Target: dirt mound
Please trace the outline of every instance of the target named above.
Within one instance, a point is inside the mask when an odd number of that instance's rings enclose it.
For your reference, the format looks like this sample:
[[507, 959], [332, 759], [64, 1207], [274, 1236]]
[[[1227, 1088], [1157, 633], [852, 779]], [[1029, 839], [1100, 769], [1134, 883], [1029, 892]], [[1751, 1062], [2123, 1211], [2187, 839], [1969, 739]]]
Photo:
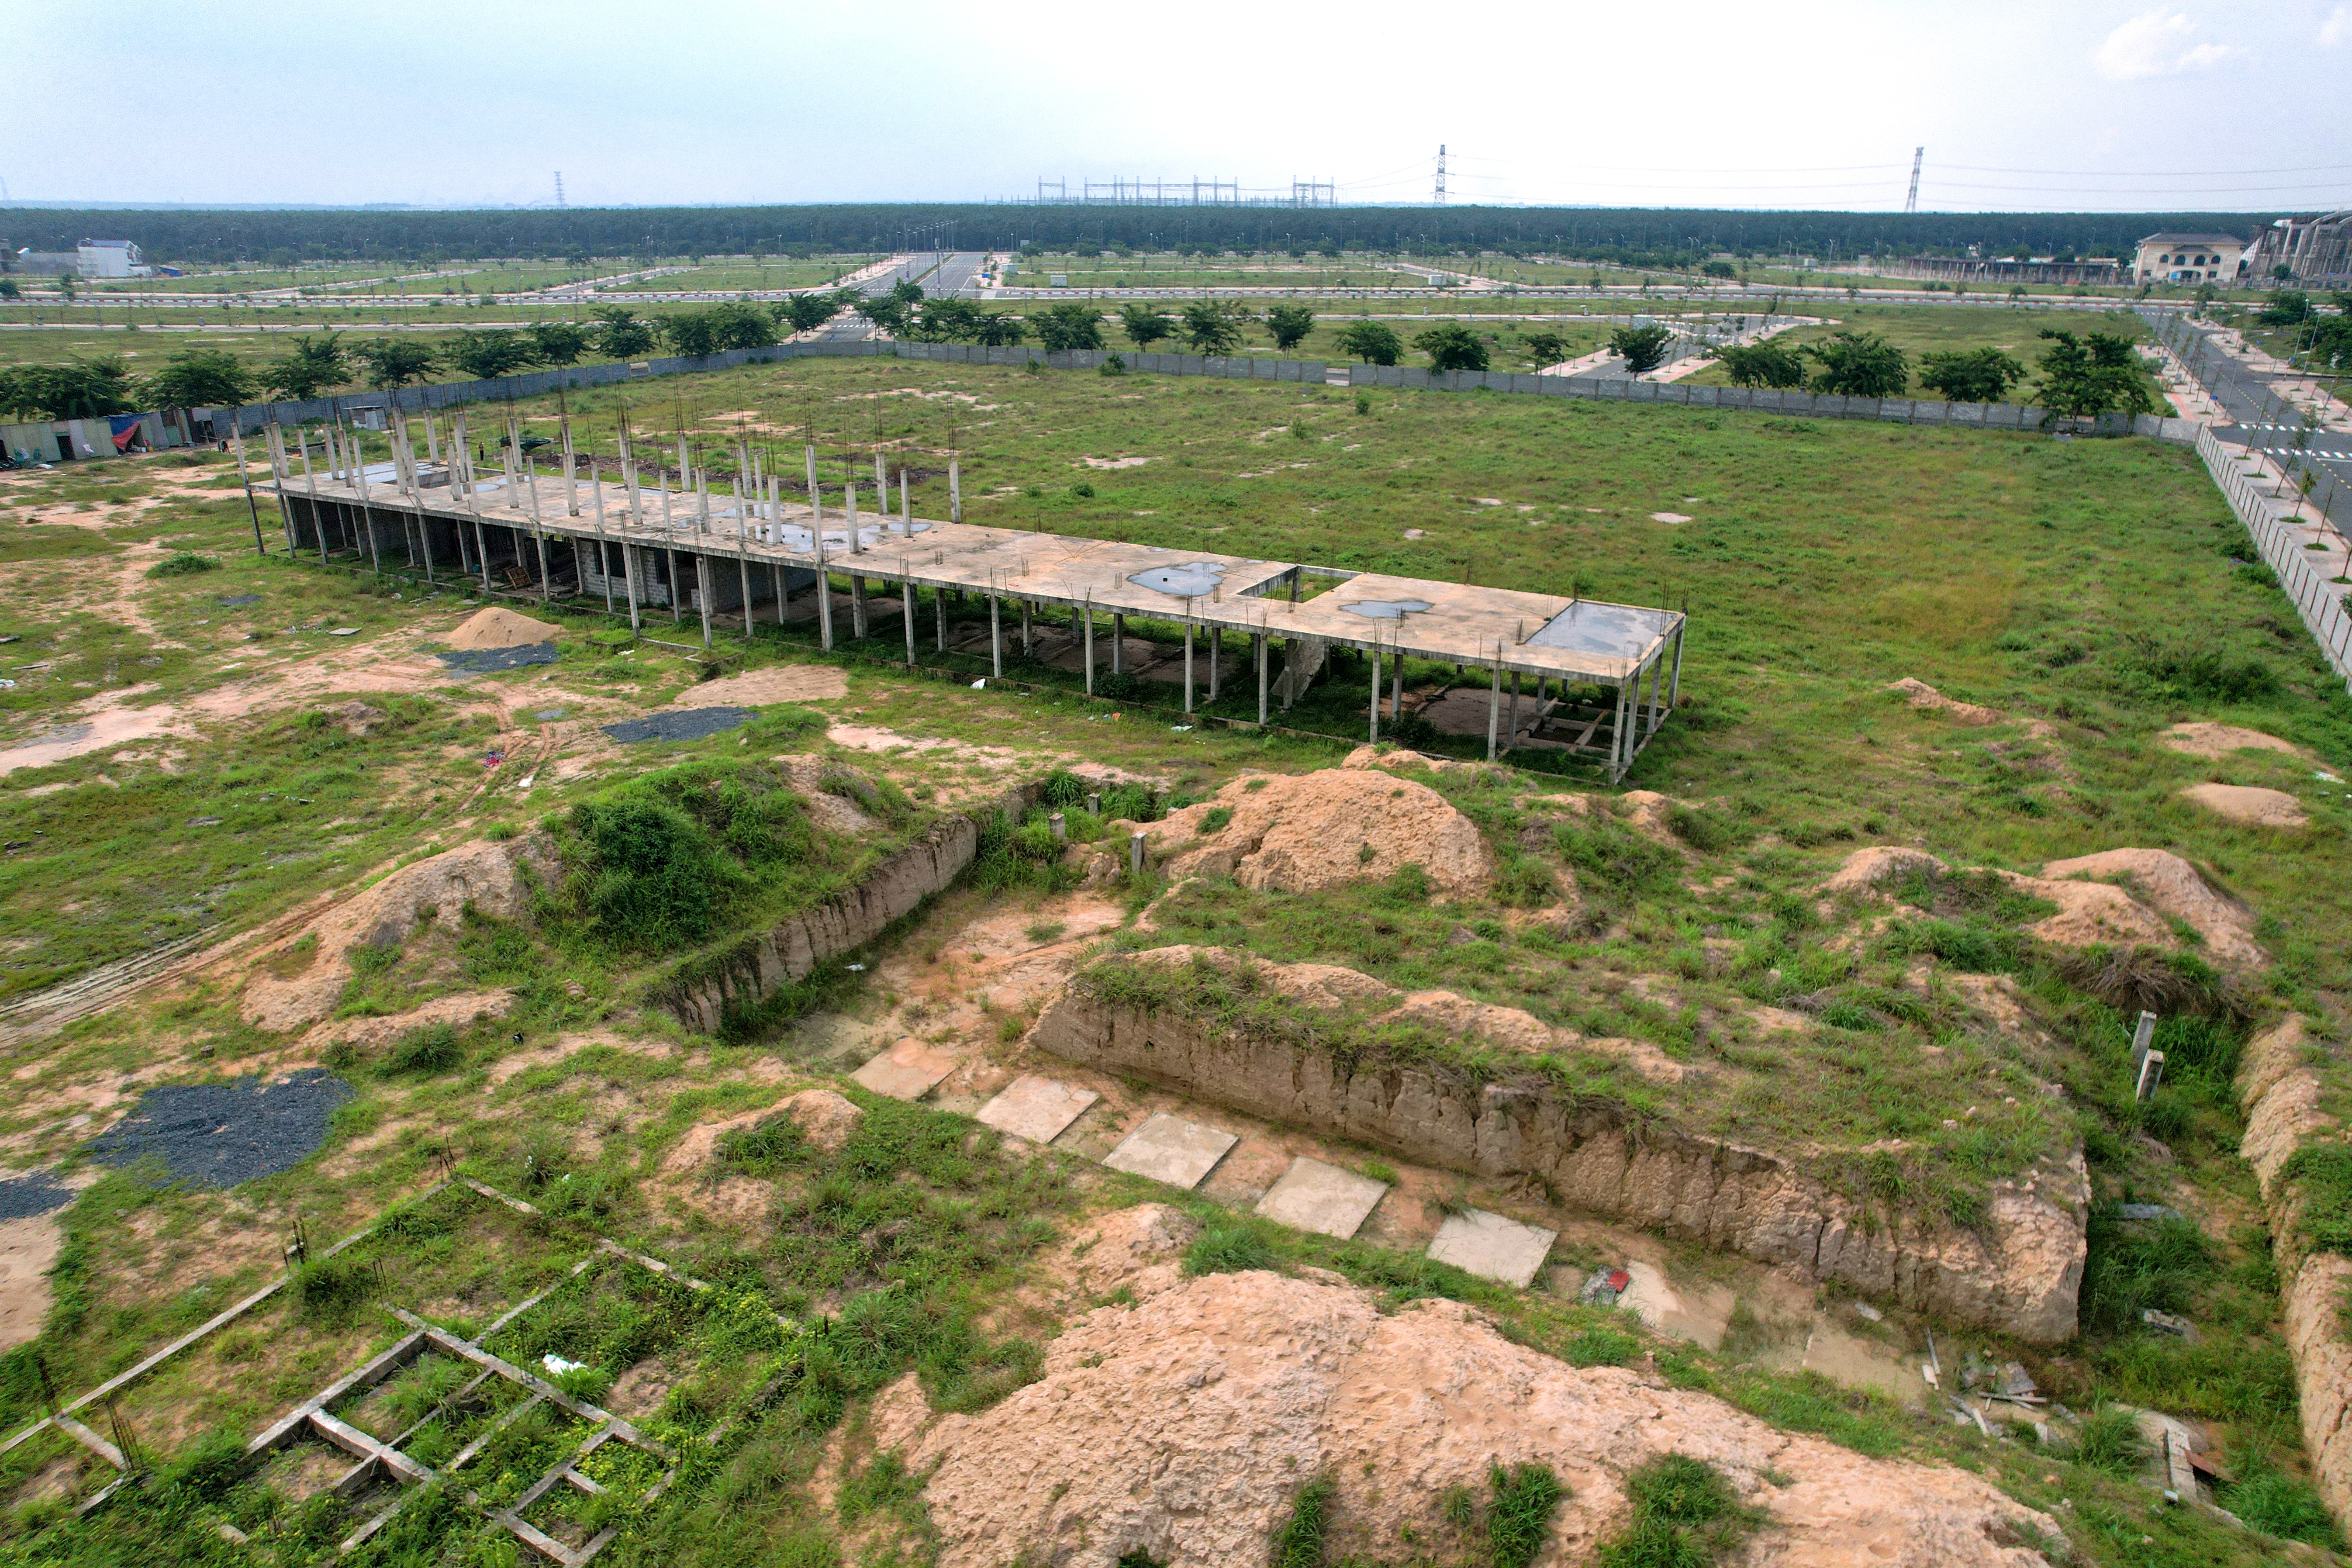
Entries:
[[473, 651], [525, 647], [552, 641], [562, 628], [495, 605], [478, 612], [451, 631], [444, 640], [445, 647], [456, 651]]
[[775, 703], [832, 700], [847, 695], [846, 673], [838, 668], [786, 664], [766, 668], [695, 685], [680, 695], [672, 706], [698, 708], [718, 705], [758, 706]]
[[926, 1418], [910, 1384], [893, 1392], [890, 1436], [908, 1434], [907, 1468], [923, 1474], [944, 1568], [994, 1568], [1013, 1559], [1105, 1568], [1135, 1552], [1180, 1568], [1260, 1562], [1303, 1477], [1332, 1477], [1331, 1556], [1387, 1549], [1407, 1526], [1448, 1542], [1440, 1498], [1456, 1483], [1483, 1491], [1492, 1464], [1548, 1463], [1565, 1484], [1544, 1563], [1582, 1561], [1630, 1516], [1622, 1478], [1644, 1460], [1674, 1451], [1711, 1461], [1766, 1518], [1752, 1560], [1786, 1564], [1937, 1564], [1940, 1568], [2042, 1568], [2038, 1552], [1998, 1544], [2029, 1529], [2056, 1538], [2060, 1526], [1957, 1468], [1867, 1458], [1819, 1438], [1784, 1434], [1709, 1395], [1667, 1389], [1633, 1369], [1572, 1367], [1508, 1341], [1461, 1303], [1424, 1300], [1387, 1315], [1355, 1289], [1252, 1272], [1192, 1279], [1139, 1301], [1091, 1310], [1050, 1344], [1043, 1378], [978, 1415]]
[[1947, 712], [1956, 722], [1975, 726], [1990, 725], [2000, 721], [2003, 716], [1996, 710], [1948, 698], [1934, 688], [1913, 678], [1906, 678], [1889, 684], [1886, 689], [1903, 692], [1912, 708]]
[[[1479, 1002], [1446, 990], [1404, 993], [1361, 973], [1338, 966], [1308, 963], [1286, 964], [1254, 961], [1249, 965], [1256, 985], [1311, 1008], [1365, 1013], [1373, 1025], [1408, 1024], [1437, 1030], [1450, 1037], [1484, 1042], [1505, 1050], [1534, 1056], [1572, 1050], [1622, 1056], [1645, 1076], [1660, 1081], [1681, 1081], [1685, 1068], [1648, 1042], [1632, 1038], [1590, 1037], [1549, 1024], [1524, 1010]], [[1129, 954], [1135, 963], [1187, 965], [1198, 959], [1231, 971], [1242, 961], [1228, 950], [1178, 944]]]
[[1825, 895], [1867, 893], [1882, 881], [1925, 868], [1942, 874], [1949, 869], [1945, 862], [1924, 851], [1902, 847], [1874, 846], [1854, 851], [1846, 857], [1836, 872], [1819, 886], [1818, 891]]
[[2158, 743], [2176, 752], [2219, 761], [2240, 750], [2263, 750], [2306, 757], [2305, 752], [2285, 741], [2261, 731], [2209, 721], [2189, 721], [2177, 724], [2157, 736]]
[[824, 1152], [838, 1152], [862, 1121], [863, 1112], [855, 1103], [832, 1089], [807, 1089], [789, 1096], [770, 1106], [713, 1122], [701, 1123], [691, 1128], [664, 1159], [660, 1173], [664, 1179], [674, 1181], [691, 1176], [709, 1163], [720, 1140], [730, 1131], [751, 1127], [781, 1113], [797, 1126], [811, 1145]]
[[1436, 772], [1475, 769], [1484, 765], [1400, 749], [1388, 749], [1365, 743], [1357, 747], [1339, 764], [1339, 768], [1351, 770], [1418, 768]]
[[521, 885], [516, 870], [521, 839], [499, 843], [476, 841], [402, 868], [368, 889], [326, 910], [300, 931], [260, 951], [241, 1005], [246, 1021], [262, 1028], [281, 1032], [305, 1026], [328, 1016], [352, 972], [347, 952], [356, 944], [403, 941], [428, 910], [446, 926], [453, 926], [468, 902], [486, 914], [509, 918], [519, 907]]
[[2178, 945], [2170, 927], [2160, 916], [2119, 888], [2107, 884], [2036, 878], [2003, 870], [1994, 872], [2012, 888], [2058, 905], [2058, 912], [2026, 928], [2029, 934], [2054, 945], [2082, 947], [2103, 945], [2120, 947], [2148, 946], [2169, 949]]
[[414, 1029], [446, 1023], [463, 1030], [480, 1016], [503, 1016], [510, 1008], [516, 993], [509, 988], [487, 991], [460, 993], [432, 999], [417, 1008], [401, 1014], [330, 1021], [318, 1026], [303, 1037], [299, 1050], [311, 1056], [338, 1041], [362, 1053], [382, 1049]]
[[[1253, 775], [1228, 783], [1212, 801], [1184, 808], [1145, 828], [1156, 854], [1175, 853], [1167, 868], [1172, 876], [1228, 875], [1245, 887], [1312, 893], [1355, 881], [1384, 879], [1408, 864], [1419, 865], [1442, 891], [1455, 896], [1481, 891], [1493, 883], [1495, 865], [1475, 824], [1428, 786], [1375, 771], [1331, 768], [1295, 776]], [[1207, 821], [1216, 812], [1230, 819], [1213, 830]]]
[[2273, 789], [2206, 783], [2182, 790], [2181, 795], [2231, 821], [2278, 828], [2298, 828], [2307, 826], [2309, 820], [2300, 802], [2293, 795]]
[[1139, 1298], [1154, 1295], [1181, 1282], [1175, 1259], [1201, 1233], [1201, 1223], [1178, 1209], [1163, 1204], [1148, 1203], [1107, 1213], [1078, 1227], [1053, 1260], [1055, 1270], [1073, 1289], [1094, 1300], [1124, 1288]]
[[2214, 890], [2191, 864], [2174, 854], [2154, 849], [2120, 848], [2045, 864], [2042, 875], [2053, 878], [2127, 879], [2141, 900], [2161, 914], [2184, 921], [2199, 932], [2208, 954], [2223, 964], [2258, 967], [2267, 958], [2252, 940], [2252, 917], [2245, 908]]

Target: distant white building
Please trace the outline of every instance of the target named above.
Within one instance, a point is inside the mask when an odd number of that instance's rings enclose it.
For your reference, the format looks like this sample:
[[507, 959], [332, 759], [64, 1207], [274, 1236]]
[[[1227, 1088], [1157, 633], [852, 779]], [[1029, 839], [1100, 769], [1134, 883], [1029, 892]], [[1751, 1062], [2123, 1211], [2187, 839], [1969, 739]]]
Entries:
[[146, 276], [150, 270], [142, 262], [140, 247], [133, 242], [126, 239], [100, 239], [83, 238], [78, 246], [79, 273], [85, 279], [114, 279]]
[[2316, 285], [2340, 287], [2352, 282], [2352, 208], [2302, 217], [2282, 217], [2258, 236], [2251, 268], [2255, 279], [2265, 283], [2278, 279], [2281, 267], [2286, 269], [2285, 281], [2297, 286]]
[[2249, 247], [2246, 241], [2233, 236], [2211, 234], [2158, 233], [2142, 239], [2137, 246], [2133, 281], [2195, 284], [2203, 282], [2228, 283], [2236, 281]]

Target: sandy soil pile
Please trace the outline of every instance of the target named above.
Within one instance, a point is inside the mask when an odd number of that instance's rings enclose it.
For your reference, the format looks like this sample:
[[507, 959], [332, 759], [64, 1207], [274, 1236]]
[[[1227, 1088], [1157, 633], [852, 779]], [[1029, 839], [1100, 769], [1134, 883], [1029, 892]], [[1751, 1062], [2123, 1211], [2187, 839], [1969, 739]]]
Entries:
[[1580, 1562], [1629, 1516], [1622, 1478], [1652, 1456], [1676, 1451], [1714, 1462], [1768, 1519], [1748, 1561], [1776, 1564], [2042, 1568], [2035, 1552], [2004, 1545], [2021, 1523], [2056, 1537], [2058, 1526], [1958, 1469], [1865, 1458], [1820, 1439], [1785, 1435], [1712, 1397], [1666, 1389], [1636, 1369], [1572, 1367], [1508, 1342], [1465, 1306], [1423, 1300], [1387, 1316], [1356, 1289], [1256, 1272], [1182, 1279], [1166, 1262], [1168, 1248], [1123, 1281], [1140, 1303], [1095, 1309], [1051, 1343], [1044, 1378], [977, 1416], [930, 1416], [911, 1377], [886, 1391], [874, 1414], [877, 1440], [903, 1447], [910, 1471], [933, 1470], [926, 1489], [945, 1568], [995, 1568], [1011, 1560], [1107, 1568], [1138, 1548], [1176, 1568], [1263, 1562], [1269, 1532], [1304, 1479], [1325, 1473], [1337, 1479], [1330, 1552], [1395, 1553], [1406, 1526], [1445, 1539], [1439, 1498], [1456, 1483], [1483, 1491], [1490, 1464], [1543, 1461], [1567, 1484], [1542, 1564]]
[[452, 650], [469, 651], [531, 646], [554, 640], [561, 628], [502, 607], [492, 606], [480, 610], [452, 630], [443, 641]]
[[2266, 963], [2266, 956], [2252, 940], [2253, 917], [2244, 907], [2213, 889], [2191, 864], [2176, 855], [2155, 849], [2120, 848], [2048, 863], [2042, 868], [2044, 878], [2126, 879], [2140, 900], [2159, 913], [2186, 922], [2201, 935], [2208, 956], [2227, 966], [2252, 967]]
[[2297, 828], [2309, 825], [2303, 805], [2294, 795], [2273, 789], [2208, 783], [2191, 786], [2179, 792], [2188, 799], [2227, 819], [2267, 827]]
[[2299, 756], [2306, 755], [2301, 749], [2285, 741], [2262, 731], [2208, 721], [2186, 721], [2172, 726], [2156, 738], [2165, 748], [2188, 755], [2221, 761], [2238, 750], [2266, 750]]
[[[1475, 824], [1428, 786], [1375, 771], [1331, 768], [1295, 776], [1253, 775], [1229, 783], [1212, 801], [1185, 808], [1145, 827], [1156, 856], [1183, 847], [1167, 865], [1171, 876], [1228, 875], [1245, 887], [1296, 892], [1318, 891], [1352, 882], [1385, 879], [1407, 864], [1419, 864], [1442, 891], [1455, 896], [1478, 892], [1492, 885], [1496, 868]], [[1204, 831], [1205, 818], [1218, 809], [1231, 813], [1231, 820], [1214, 834]]]
[[[521, 890], [517, 864], [521, 839], [500, 843], [475, 841], [400, 868], [370, 888], [326, 910], [301, 930], [260, 951], [241, 1006], [247, 1022], [275, 1032], [301, 1028], [328, 1016], [352, 973], [347, 952], [362, 942], [404, 940], [425, 910], [432, 910], [445, 926], [454, 925], [469, 901], [484, 914], [510, 918], [519, 907]], [[299, 973], [283, 980], [267, 972], [267, 963], [286, 953], [307, 935], [317, 938], [316, 957]]]
[[786, 1116], [797, 1126], [812, 1146], [829, 1154], [843, 1147], [862, 1121], [863, 1110], [842, 1095], [830, 1089], [810, 1089], [794, 1093], [768, 1107], [691, 1128], [664, 1159], [660, 1173], [666, 1180], [689, 1176], [708, 1163], [721, 1138], [730, 1131], [756, 1125], [780, 1113]]
[[1958, 723], [1975, 726], [1990, 725], [2000, 721], [2002, 715], [1996, 710], [1948, 698], [1934, 688], [1914, 678], [1906, 678], [1890, 684], [1886, 689], [1904, 692], [1909, 706], [1916, 709], [1944, 711]]
[[1924, 851], [1895, 846], [1875, 846], [1853, 851], [1846, 857], [1836, 872], [1820, 885], [1818, 891], [1825, 895], [1867, 893], [1884, 880], [1904, 877], [1923, 867], [1940, 874], [1949, 870], [1945, 862]]

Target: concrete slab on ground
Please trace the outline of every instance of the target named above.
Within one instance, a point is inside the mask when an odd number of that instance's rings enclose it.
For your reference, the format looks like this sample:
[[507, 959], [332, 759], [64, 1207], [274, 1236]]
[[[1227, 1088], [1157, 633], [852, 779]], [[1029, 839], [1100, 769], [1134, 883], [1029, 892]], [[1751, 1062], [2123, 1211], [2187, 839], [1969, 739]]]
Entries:
[[999, 1131], [1039, 1143], [1049, 1143], [1100, 1098], [1097, 1092], [1067, 1085], [1035, 1075], [1024, 1075], [1013, 1081], [977, 1112], [977, 1120]]
[[868, 1061], [852, 1075], [856, 1082], [874, 1092], [908, 1101], [919, 1100], [942, 1080], [959, 1065], [956, 1058], [907, 1036]]
[[1103, 1158], [1105, 1165], [1187, 1189], [1197, 1186], [1238, 1142], [1236, 1135], [1162, 1113], [1156, 1113]]
[[1301, 1155], [1257, 1204], [1255, 1213], [1297, 1228], [1321, 1233], [1344, 1240], [1351, 1238], [1386, 1193], [1388, 1184]]
[[1458, 1267], [1472, 1274], [1525, 1288], [1531, 1282], [1557, 1238], [1558, 1232], [1519, 1223], [1488, 1212], [1471, 1209], [1446, 1218], [1425, 1253], [1429, 1258]]

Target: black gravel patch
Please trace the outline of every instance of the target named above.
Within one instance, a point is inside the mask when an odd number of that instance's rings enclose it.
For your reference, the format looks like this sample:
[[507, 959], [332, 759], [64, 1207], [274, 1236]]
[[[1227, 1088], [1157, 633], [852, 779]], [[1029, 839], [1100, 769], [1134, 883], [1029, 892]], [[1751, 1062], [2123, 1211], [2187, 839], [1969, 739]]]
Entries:
[[537, 665], [552, 664], [558, 660], [557, 647], [552, 641], [506, 648], [443, 651], [437, 656], [446, 667], [478, 673], [497, 672]]
[[603, 732], [623, 744], [651, 741], [694, 741], [733, 730], [757, 717], [752, 710], [735, 706], [716, 707], [662, 713], [603, 727]]
[[133, 1112], [86, 1146], [93, 1157], [111, 1166], [127, 1166], [151, 1155], [160, 1157], [174, 1180], [226, 1187], [290, 1169], [317, 1149], [325, 1139], [334, 1110], [353, 1093], [349, 1084], [325, 1068], [298, 1070], [281, 1081], [253, 1076], [223, 1084], [163, 1087], [147, 1091]]
[[73, 1190], [55, 1181], [50, 1172], [41, 1171], [20, 1177], [0, 1181], [0, 1221], [16, 1220], [48, 1214], [71, 1205], [77, 1195]]
[[260, 603], [263, 595], [256, 594], [243, 594], [218, 598], [217, 603], [224, 607], [241, 607]]

